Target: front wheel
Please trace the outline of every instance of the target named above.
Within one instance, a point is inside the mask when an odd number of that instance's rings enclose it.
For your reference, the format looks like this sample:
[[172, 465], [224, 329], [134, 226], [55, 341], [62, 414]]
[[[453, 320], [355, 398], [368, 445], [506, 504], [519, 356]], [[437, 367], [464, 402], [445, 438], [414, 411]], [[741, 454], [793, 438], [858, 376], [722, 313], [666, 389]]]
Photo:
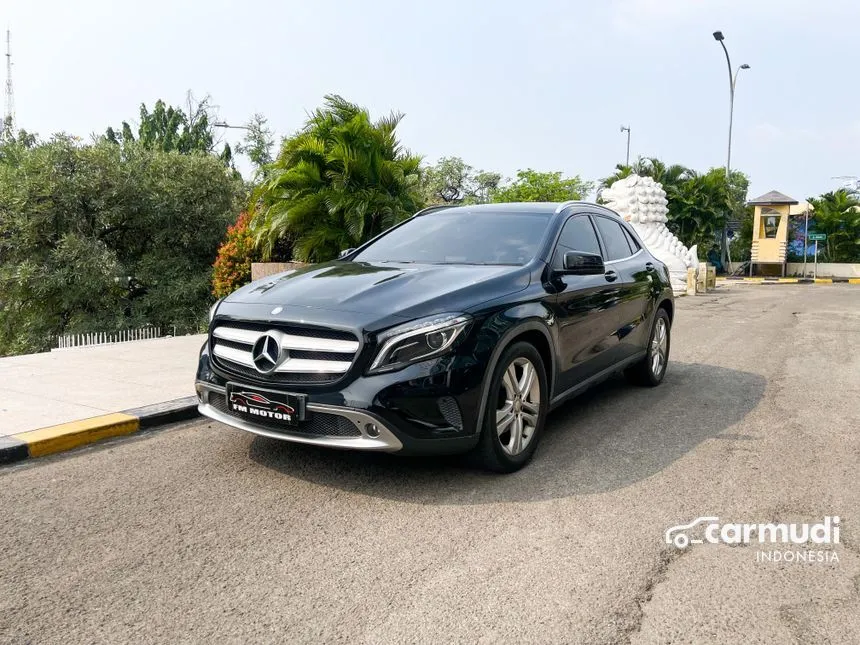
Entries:
[[659, 308], [656, 313], [645, 357], [640, 361], [625, 370], [625, 374], [630, 381], [635, 384], [649, 386], [658, 386], [664, 378], [668, 362], [670, 346], [670, 322], [668, 314], [665, 309]]
[[489, 394], [485, 405], [483, 426], [479, 443], [474, 452], [474, 456], [482, 467], [493, 471], [507, 473], [519, 470], [530, 460], [537, 446], [545, 421], [548, 405], [548, 381], [542, 359], [534, 346], [524, 342], [514, 344], [503, 353], [492, 374]]

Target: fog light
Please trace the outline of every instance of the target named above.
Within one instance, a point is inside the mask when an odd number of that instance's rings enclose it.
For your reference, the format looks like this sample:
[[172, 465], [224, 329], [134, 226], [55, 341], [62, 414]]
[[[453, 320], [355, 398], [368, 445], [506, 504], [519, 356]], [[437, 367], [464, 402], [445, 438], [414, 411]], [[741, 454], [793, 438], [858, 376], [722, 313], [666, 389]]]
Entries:
[[378, 437], [380, 433], [379, 429], [376, 425], [371, 423], [367, 423], [364, 428], [366, 434], [370, 437], [374, 438]]

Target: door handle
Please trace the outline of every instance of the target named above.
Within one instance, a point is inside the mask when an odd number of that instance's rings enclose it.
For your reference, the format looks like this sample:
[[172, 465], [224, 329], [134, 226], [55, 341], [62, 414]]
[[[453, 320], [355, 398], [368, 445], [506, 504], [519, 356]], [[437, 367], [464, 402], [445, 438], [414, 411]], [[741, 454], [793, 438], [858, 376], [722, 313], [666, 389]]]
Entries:
[[612, 282], [616, 280], [618, 276], [615, 270], [609, 270], [605, 272], [604, 276], [607, 281]]
[[654, 263], [650, 262], [645, 262], [645, 267], [648, 272], [653, 272], [655, 269]]

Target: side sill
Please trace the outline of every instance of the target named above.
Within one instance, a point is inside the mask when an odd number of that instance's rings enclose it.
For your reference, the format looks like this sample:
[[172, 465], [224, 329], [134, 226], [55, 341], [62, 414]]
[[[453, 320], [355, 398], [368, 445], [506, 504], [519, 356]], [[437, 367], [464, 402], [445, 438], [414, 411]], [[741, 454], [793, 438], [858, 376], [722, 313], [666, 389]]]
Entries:
[[647, 355], [647, 350], [642, 350], [636, 354], [602, 371], [575, 385], [563, 392], [555, 396], [550, 403], [550, 410], [554, 409], [567, 400], [581, 393], [585, 390], [605, 380], [614, 374], [639, 361]]

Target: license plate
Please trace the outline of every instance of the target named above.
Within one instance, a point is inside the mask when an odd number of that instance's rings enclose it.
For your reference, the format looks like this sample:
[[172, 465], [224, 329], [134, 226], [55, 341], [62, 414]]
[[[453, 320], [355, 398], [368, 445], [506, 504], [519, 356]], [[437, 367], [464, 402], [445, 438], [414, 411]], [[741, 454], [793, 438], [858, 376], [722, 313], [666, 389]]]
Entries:
[[235, 383], [228, 383], [226, 389], [228, 413], [250, 421], [261, 421], [288, 426], [296, 425], [305, 418], [305, 410], [306, 396], [301, 394], [294, 394], [257, 388]]

